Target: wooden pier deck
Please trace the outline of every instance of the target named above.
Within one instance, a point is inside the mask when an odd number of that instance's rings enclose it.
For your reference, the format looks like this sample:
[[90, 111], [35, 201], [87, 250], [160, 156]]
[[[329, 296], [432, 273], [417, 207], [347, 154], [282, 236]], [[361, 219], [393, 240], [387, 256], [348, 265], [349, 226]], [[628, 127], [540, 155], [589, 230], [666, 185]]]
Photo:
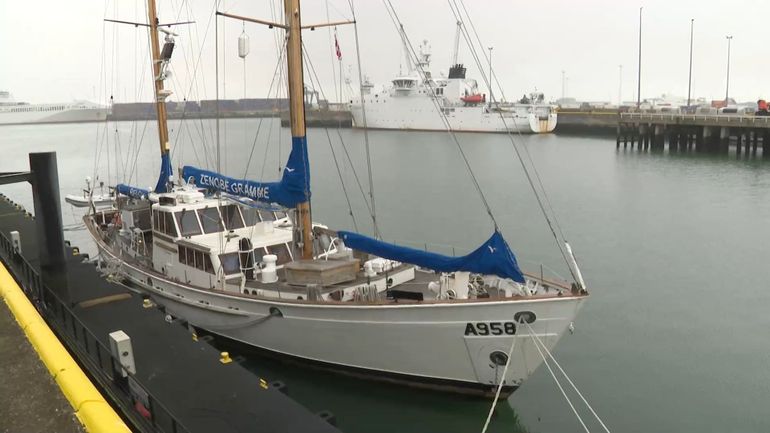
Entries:
[[770, 117], [749, 115], [721, 114], [706, 114], [644, 113], [621, 113], [618, 121], [616, 147], [620, 149], [621, 143], [625, 149], [628, 146], [642, 150], [664, 150], [667, 146], [670, 151], [686, 151], [726, 153], [733, 145], [739, 155], [744, 152], [755, 156], [760, 154], [765, 158], [770, 158]]

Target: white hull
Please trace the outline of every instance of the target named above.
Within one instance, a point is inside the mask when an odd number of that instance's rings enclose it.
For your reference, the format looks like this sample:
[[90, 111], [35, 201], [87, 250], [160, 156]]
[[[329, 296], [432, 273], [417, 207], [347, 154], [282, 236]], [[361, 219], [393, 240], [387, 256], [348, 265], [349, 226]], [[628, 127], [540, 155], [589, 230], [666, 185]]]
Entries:
[[[516, 324], [515, 335], [466, 335], [468, 323], [512, 323], [517, 312], [533, 312], [537, 318], [530, 326], [548, 348], [552, 348], [566, 331], [582, 305], [585, 296], [569, 296], [534, 299], [521, 298], [470, 302], [439, 302], [412, 304], [381, 304], [359, 305], [258, 298], [216, 290], [199, 289], [173, 281], [160, 274], [119, 258], [107, 245], [97, 238], [97, 244], [104, 259], [121, 262], [122, 273], [134, 284], [148, 293], [172, 315], [183, 318], [195, 326], [258, 348], [315, 362], [367, 372], [374, 377], [384, 377], [427, 386], [492, 395], [504, 368], [490, 363], [490, 353], [497, 351], [507, 353], [513, 340], [517, 340], [504, 384], [505, 396], [517, 388], [542, 362], [526, 324]], [[281, 317], [270, 317], [272, 308], [280, 310]]]
[[14, 111], [0, 109], [0, 125], [27, 124], [56, 123], [68, 123], [105, 121], [110, 110], [106, 108], [67, 108], [60, 110], [44, 110]]
[[[539, 116], [533, 113], [518, 114], [506, 113], [503, 118], [498, 112], [488, 112], [484, 107], [478, 106], [458, 107], [446, 114], [451, 129], [455, 131], [468, 132], [491, 132], [500, 133], [509, 132], [526, 134], [551, 132], [556, 128], [557, 118], [556, 113], [551, 113], [546, 116]], [[418, 104], [409, 104], [410, 108], [398, 108], [398, 101], [387, 107], [383, 104], [374, 106], [366, 105], [366, 127], [372, 129], [420, 130], [425, 131], [443, 131], [447, 129], [435, 106], [426, 98], [428, 104], [419, 104], [419, 108], [413, 107]], [[351, 109], [354, 127], [364, 128], [363, 111], [360, 105], [352, 105]]]

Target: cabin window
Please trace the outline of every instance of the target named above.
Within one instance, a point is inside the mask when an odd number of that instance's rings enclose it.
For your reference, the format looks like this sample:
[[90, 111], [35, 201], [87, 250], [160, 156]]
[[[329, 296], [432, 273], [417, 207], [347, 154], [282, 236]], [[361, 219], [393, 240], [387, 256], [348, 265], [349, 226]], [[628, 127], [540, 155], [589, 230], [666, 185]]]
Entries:
[[240, 214], [236, 205], [228, 205], [222, 207], [221, 210], [222, 214], [227, 230], [231, 230], [238, 229], [244, 227]]
[[195, 254], [194, 250], [193, 250], [189, 248], [185, 248], [186, 252], [186, 259], [185, 264], [186, 264], [191, 267], [195, 266], [194, 258]]
[[275, 214], [273, 212], [269, 211], [261, 210], [263, 211], [259, 211], [259, 213], [261, 221], [273, 221], [277, 218], [275, 218]]
[[220, 254], [219, 256], [222, 267], [225, 275], [236, 274], [240, 272], [240, 266], [239, 257], [237, 252], [232, 252], [234, 253]]
[[218, 232], [224, 229], [222, 226], [219, 216], [219, 214], [216, 208], [207, 208], [203, 209], [199, 209], [197, 212], [203, 227], [203, 229], [206, 234]]
[[290, 262], [292, 259], [288, 246], [285, 244], [279, 244], [277, 245], [273, 245], [267, 247], [268, 252], [277, 256], [277, 265], [281, 265]]
[[180, 212], [176, 212], [175, 215], [181, 231], [181, 236], [190, 236], [197, 235], [201, 234], [201, 229], [199, 225], [198, 220], [194, 211], [183, 210]]
[[204, 270], [209, 273], [213, 274], [215, 272], [214, 271], [210, 255], [208, 254], [204, 254]]
[[203, 253], [199, 251], [195, 251], [195, 267], [200, 270], [205, 270], [204, 262]]
[[286, 212], [281, 211], [277, 211], [274, 213], [277, 219], [281, 219], [287, 217], [287, 216]]
[[253, 208], [242, 208], [241, 210], [243, 218], [244, 218], [246, 226], [252, 226], [256, 224], [256, 223], [260, 221], [259, 214], [257, 210]]
[[159, 213], [157, 210], [153, 210], [152, 213], [153, 219], [152, 217], [153, 227], [156, 229], [154, 230], [160, 231], [159, 224]]
[[180, 264], [186, 264], [186, 251], [185, 253], [186, 248], [181, 246], [179, 246], [178, 249], [178, 259]]
[[165, 229], [164, 233], [174, 237], [178, 236], [176, 227], [172, 213], [168, 212], [163, 212], [165, 223]]

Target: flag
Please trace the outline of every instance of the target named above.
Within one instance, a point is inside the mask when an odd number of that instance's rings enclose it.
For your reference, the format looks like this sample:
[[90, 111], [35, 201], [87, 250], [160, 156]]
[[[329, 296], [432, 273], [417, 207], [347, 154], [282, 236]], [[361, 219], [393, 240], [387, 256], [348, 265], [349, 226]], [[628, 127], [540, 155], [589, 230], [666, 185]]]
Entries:
[[340, 60], [342, 59], [342, 55], [337, 38], [336, 33], [335, 34], [334, 39], [336, 55], [339, 61]]

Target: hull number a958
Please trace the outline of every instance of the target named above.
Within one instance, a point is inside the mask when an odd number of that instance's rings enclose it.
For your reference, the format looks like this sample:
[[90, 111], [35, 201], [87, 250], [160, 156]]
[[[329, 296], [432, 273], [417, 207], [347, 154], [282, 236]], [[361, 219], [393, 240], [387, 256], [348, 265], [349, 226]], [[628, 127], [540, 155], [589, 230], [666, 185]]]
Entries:
[[465, 332], [464, 336], [486, 336], [491, 335], [495, 336], [500, 335], [516, 335], [516, 324], [513, 322], [470, 322], [466, 324]]

